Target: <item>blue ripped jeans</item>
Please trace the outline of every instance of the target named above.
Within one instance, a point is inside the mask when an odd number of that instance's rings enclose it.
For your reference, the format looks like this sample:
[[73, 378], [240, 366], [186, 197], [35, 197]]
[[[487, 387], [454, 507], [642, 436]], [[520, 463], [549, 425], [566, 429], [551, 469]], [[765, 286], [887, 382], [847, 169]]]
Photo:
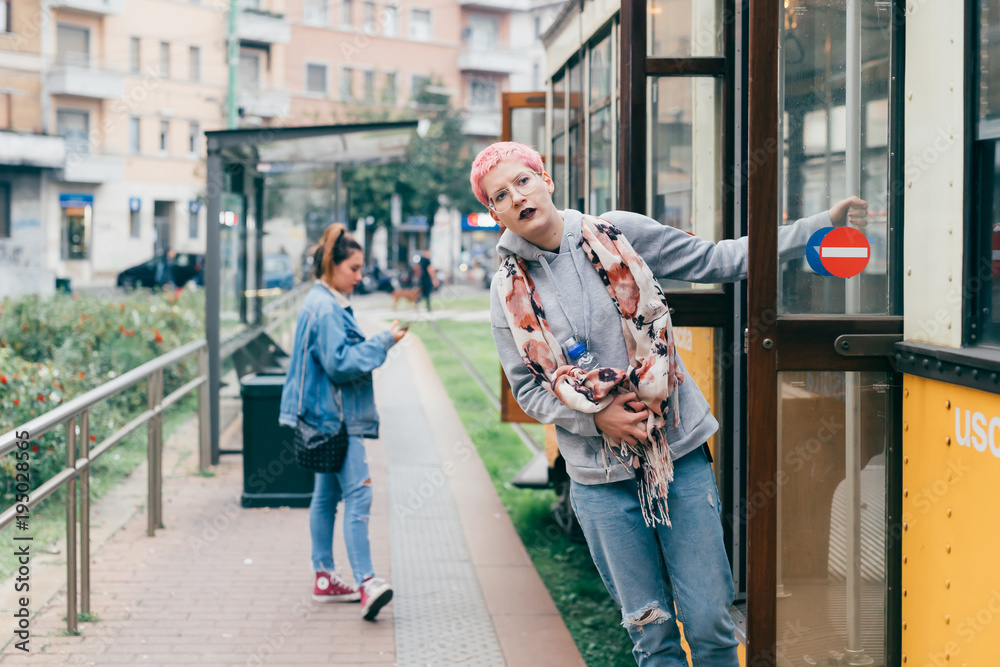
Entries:
[[316, 473], [314, 489], [310, 506], [309, 518], [312, 546], [312, 564], [315, 571], [334, 571], [333, 544], [334, 526], [338, 502], [344, 500], [344, 535], [347, 553], [356, 584], [375, 574], [371, 559], [369, 535], [369, 521], [373, 495], [366, 452], [362, 437], [350, 436], [347, 455], [340, 473]]
[[571, 501], [589, 545], [592, 557], [607, 589], [622, 610], [623, 622], [634, 643], [633, 653], [639, 667], [685, 667], [688, 663], [680, 643], [680, 635], [673, 613], [683, 625], [694, 667], [730, 667], [738, 665], [735, 627], [727, 610], [735, 595], [730, 567], [725, 551], [719, 511], [719, 500], [714, 474], [702, 447], [674, 461], [674, 479], [668, 490], [668, 507], [673, 527], [647, 527], [643, 518], [635, 480], [595, 485], [571, 484]]

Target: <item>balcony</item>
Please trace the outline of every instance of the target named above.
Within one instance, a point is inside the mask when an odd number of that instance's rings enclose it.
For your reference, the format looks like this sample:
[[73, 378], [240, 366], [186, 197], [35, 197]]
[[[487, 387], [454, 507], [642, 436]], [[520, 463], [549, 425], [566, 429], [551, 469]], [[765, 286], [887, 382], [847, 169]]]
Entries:
[[528, 11], [532, 8], [527, 0], [458, 0], [458, 5], [464, 9], [483, 9], [487, 10], [508, 12], [513, 11]]
[[500, 137], [502, 127], [500, 111], [469, 110], [463, 123], [462, 130], [464, 134], [472, 136], [498, 138]]
[[44, 168], [62, 168], [66, 155], [65, 141], [62, 137], [54, 136], [8, 132], [0, 132], [0, 164], [11, 166], [24, 166]]
[[460, 71], [475, 71], [509, 75], [527, 69], [527, 59], [523, 56], [495, 49], [479, 48], [465, 48], [458, 54], [458, 66]]
[[237, 31], [240, 41], [268, 44], [288, 44], [291, 38], [290, 23], [284, 15], [267, 12], [260, 10], [244, 8], [239, 14]]
[[121, 15], [124, 11], [125, 0], [55, 0], [52, 4], [52, 8], [67, 10], [95, 16], [114, 15]]
[[238, 106], [243, 117], [254, 117], [269, 118], [284, 117], [290, 115], [290, 94], [286, 91], [252, 91], [244, 90], [238, 94]]
[[54, 95], [69, 95], [100, 99], [121, 99], [124, 95], [124, 74], [103, 68], [97, 61], [88, 58], [86, 54], [63, 54], [48, 74], [49, 92]]
[[62, 180], [66, 182], [98, 184], [124, 180], [124, 159], [119, 156], [88, 154], [84, 153], [70, 152], [67, 156]]

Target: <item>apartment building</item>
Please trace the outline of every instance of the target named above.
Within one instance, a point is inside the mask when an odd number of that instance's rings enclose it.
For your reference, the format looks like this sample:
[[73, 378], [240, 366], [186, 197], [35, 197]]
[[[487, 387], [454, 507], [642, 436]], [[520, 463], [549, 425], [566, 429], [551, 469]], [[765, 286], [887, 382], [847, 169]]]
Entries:
[[459, 7], [456, 1], [422, 0], [404, 4], [396, 0], [288, 0], [287, 7], [292, 23], [292, 40], [287, 49], [286, 79], [292, 98], [290, 124], [325, 124], [363, 117], [364, 109], [387, 110], [402, 109], [433, 80], [434, 92], [451, 96], [453, 104], [459, 105], [460, 83], [457, 60], [457, 47], [459, 39]]
[[45, 65], [43, 53], [47, 36], [41, 25], [42, 0], [10, 0], [0, 3], [0, 297], [39, 289], [46, 294], [55, 291], [54, 272], [47, 265], [46, 222], [42, 202], [53, 188], [52, 182], [65, 161], [65, 141], [52, 132], [46, 113], [47, 99], [43, 93]]
[[180, 251], [203, 251], [205, 235], [203, 131], [223, 127], [227, 78], [225, 32], [228, 6], [160, 0], [12, 0], [0, 3], [5, 31], [0, 34], [0, 95], [6, 98], [0, 125], [0, 239], [0, 267], [35, 262], [36, 282], [9, 291], [51, 291], [52, 277], [69, 279], [73, 286], [111, 285], [118, 271], [170, 248]]

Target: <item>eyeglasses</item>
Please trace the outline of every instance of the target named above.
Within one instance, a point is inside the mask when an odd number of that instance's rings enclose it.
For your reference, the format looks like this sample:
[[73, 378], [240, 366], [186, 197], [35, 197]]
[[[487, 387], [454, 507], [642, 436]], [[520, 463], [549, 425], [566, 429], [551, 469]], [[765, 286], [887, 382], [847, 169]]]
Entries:
[[[537, 175], [533, 172], [524, 172], [515, 179], [513, 185], [515, 190], [523, 195], [528, 195], [536, 189], [538, 182]], [[491, 199], [490, 209], [499, 214], [505, 212], [512, 206], [513, 198], [509, 190], [505, 188], [495, 193]]]

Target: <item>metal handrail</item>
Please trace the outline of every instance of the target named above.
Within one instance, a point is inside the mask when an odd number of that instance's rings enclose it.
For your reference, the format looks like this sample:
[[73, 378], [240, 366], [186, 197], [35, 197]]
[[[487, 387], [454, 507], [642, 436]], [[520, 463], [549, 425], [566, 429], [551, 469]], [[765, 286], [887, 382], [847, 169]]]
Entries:
[[156, 358], [86, 393], [71, 400], [0, 436], [0, 457], [9, 453], [16, 447], [17, 431], [28, 431], [34, 436], [41, 435], [95, 404], [128, 388], [146, 378], [155, 371], [163, 368], [201, 349], [207, 345], [205, 338], [187, 344], [171, 352]]
[[[211, 442], [209, 430], [208, 357], [207, 339], [202, 339], [187, 344], [142, 365], [0, 436], [0, 456], [19, 448], [19, 442], [29, 441], [64, 423], [66, 433], [66, 463], [64, 469], [29, 493], [30, 499], [7, 508], [0, 515], [0, 531], [14, 523], [20, 515], [16, 509], [23, 504], [30, 511], [61, 487], [67, 487], [66, 518], [67, 630], [74, 635], [77, 631], [77, 569], [79, 560], [80, 612], [90, 612], [90, 469], [94, 461], [121, 442], [144, 424], [148, 425], [147, 445], [148, 461], [147, 534], [154, 537], [156, 528], [162, 527], [162, 502], [163, 448], [162, 415], [168, 408], [195, 389], [199, 392], [199, 467], [203, 472], [211, 464]], [[148, 409], [90, 450], [89, 433], [89, 411], [92, 406], [129, 388], [144, 380], [148, 381]], [[164, 398], [163, 393], [163, 372], [165, 368], [194, 353], [198, 353], [198, 375]], [[80, 482], [79, 559], [77, 555], [77, 478]], [[19, 438], [17, 433], [28, 433], [27, 438]], [[77, 421], [81, 432], [77, 438]]]

